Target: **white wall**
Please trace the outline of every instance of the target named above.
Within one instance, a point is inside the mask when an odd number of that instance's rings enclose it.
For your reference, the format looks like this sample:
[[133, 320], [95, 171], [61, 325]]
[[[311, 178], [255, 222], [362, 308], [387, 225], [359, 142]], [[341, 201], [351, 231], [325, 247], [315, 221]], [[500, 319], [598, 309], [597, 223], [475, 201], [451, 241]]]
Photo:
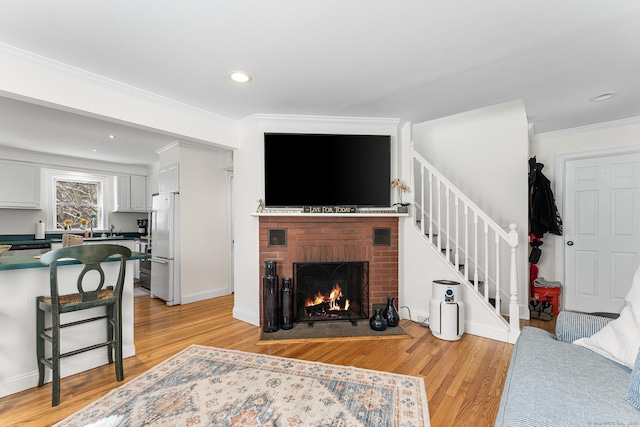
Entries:
[[[528, 127], [524, 102], [518, 100], [414, 125], [412, 136], [415, 150], [427, 160], [498, 224], [515, 223], [518, 227], [519, 242], [518, 257], [518, 282], [521, 295], [528, 295], [528, 169], [529, 148]], [[520, 317], [528, 317], [527, 298], [521, 298]], [[406, 279], [416, 281], [418, 277]]]
[[227, 153], [194, 147], [177, 141], [160, 153], [160, 168], [178, 162], [180, 197], [180, 247], [181, 303], [185, 304], [224, 295], [230, 293], [229, 272], [229, 236], [227, 232], [228, 218], [228, 210], [227, 158]]
[[[532, 140], [530, 148], [531, 156], [536, 156], [537, 161], [544, 164], [543, 173], [550, 180], [560, 214], [564, 212], [562, 196], [562, 189], [556, 186], [559, 163], [562, 157], [575, 153], [588, 154], [594, 152], [608, 152], [625, 148], [640, 149], [640, 117], [631, 119], [612, 122], [591, 126], [550, 133], [535, 135]], [[549, 234], [545, 234], [541, 248], [542, 254], [538, 265], [539, 275], [548, 280], [558, 280], [564, 283], [563, 269], [562, 265], [555, 265], [563, 263], [559, 249], [563, 246], [563, 237]]]
[[[243, 124], [240, 134], [240, 149], [234, 152], [234, 217], [235, 243], [234, 270], [235, 300], [233, 317], [259, 326], [259, 295], [262, 272], [259, 264], [258, 218], [250, 214], [255, 212], [260, 198], [264, 199], [263, 156], [264, 132], [332, 133], [392, 135], [392, 142], [396, 148], [399, 131], [397, 119], [368, 119], [325, 117], [267, 116], [257, 116]], [[398, 176], [397, 156], [395, 150], [392, 154], [392, 176]]]
[[227, 173], [222, 162], [224, 154], [219, 152], [181, 147], [180, 152], [180, 170], [181, 238], [181, 292], [183, 304], [229, 294], [229, 236], [227, 232], [228, 216], [228, 196]]

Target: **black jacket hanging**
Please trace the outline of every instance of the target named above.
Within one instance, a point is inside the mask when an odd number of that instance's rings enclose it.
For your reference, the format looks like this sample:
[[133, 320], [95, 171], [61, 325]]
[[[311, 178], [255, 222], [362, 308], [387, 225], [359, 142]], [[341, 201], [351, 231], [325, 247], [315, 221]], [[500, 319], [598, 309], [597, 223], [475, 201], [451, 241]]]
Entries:
[[537, 238], [542, 238], [545, 232], [557, 235], [562, 235], [562, 221], [557, 209], [551, 188], [550, 181], [546, 178], [542, 172], [544, 165], [540, 163], [536, 163], [536, 157], [529, 158], [529, 179], [530, 201], [530, 232], [534, 234]]

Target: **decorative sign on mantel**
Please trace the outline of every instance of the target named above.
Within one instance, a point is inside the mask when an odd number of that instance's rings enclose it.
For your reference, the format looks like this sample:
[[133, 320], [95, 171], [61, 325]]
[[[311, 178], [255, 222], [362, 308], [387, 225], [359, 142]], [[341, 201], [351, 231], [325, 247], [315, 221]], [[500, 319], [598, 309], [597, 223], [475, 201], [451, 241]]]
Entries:
[[340, 213], [357, 213], [357, 210], [355, 206], [303, 206], [303, 213], [311, 213], [326, 214], [333, 213], [331, 214]]

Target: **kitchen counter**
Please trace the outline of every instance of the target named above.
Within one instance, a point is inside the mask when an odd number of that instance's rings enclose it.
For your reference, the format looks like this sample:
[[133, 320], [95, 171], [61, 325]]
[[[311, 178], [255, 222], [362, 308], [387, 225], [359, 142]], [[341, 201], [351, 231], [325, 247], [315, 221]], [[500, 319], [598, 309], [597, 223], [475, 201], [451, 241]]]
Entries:
[[[0, 256], [0, 271], [7, 270], [41, 268], [48, 268], [48, 266], [41, 263], [39, 258], [32, 256]], [[151, 256], [146, 253], [136, 252], [132, 252], [132, 256], [127, 260], [140, 260], [147, 259]], [[79, 261], [70, 259], [66, 260], [62, 260], [58, 261], [58, 265], [67, 265], [80, 264]], [[119, 261], [119, 257], [115, 256], [110, 259], [106, 262]]]
[[[49, 268], [32, 256], [1, 256], [0, 261], [0, 322], [2, 326], [2, 340], [0, 340], [0, 397], [36, 387], [38, 382], [35, 330], [36, 316], [35, 304], [37, 296], [50, 294]], [[148, 258], [148, 254], [134, 252], [127, 262], [122, 301], [123, 357], [127, 358], [135, 355], [134, 333], [134, 271], [138, 260]], [[66, 351], [91, 345], [106, 340], [106, 328], [103, 322], [91, 322], [65, 329], [62, 333], [61, 350]], [[107, 351], [104, 347], [61, 359], [61, 376], [65, 377], [104, 365], [108, 364]], [[76, 282], [83, 265], [75, 260], [59, 261], [58, 278], [62, 293], [77, 293]], [[104, 262], [102, 266], [106, 279], [105, 285], [113, 284], [119, 272], [120, 262]], [[85, 311], [65, 314], [67, 322], [77, 320], [93, 314]], [[93, 311], [95, 316], [104, 313], [104, 306], [88, 310]], [[51, 371], [46, 369], [45, 382], [51, 381]], [[113, 261], [117, 261], [119, 257], [114, 257]]]
[[[53, 233], [46, 235], [45, 239], [36, 240], [33, 235], [0, 235], [0, 245], [7, 244], [12, 244], [10, 245], [19, 244], [48, 243], [56, 243], [62, 241], [62, 233]], [[113, 237], [109, 236], [103, 238], [98, 235], [92, 238], [84, 239], [88, 241], [94, 241], [103, 240], [107, 241], [120, 240], [136, 240], [141, 237], [137, 233], [124, 233]], [[77, 232], [72, 234], [83, 235]]]

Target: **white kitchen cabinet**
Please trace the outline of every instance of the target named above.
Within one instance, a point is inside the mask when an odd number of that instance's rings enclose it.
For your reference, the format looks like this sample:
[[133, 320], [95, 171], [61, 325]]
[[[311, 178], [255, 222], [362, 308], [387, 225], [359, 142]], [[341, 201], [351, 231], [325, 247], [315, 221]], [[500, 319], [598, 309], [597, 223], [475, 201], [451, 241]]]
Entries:
[[40, 179], [41, 167], [37, 164], [0, 160], [0, 208], [35, 209], [41, 209], [40, 194]]
[[146, 177], [137, 175], [117, 175], [115, 178], [115, 207], [114, 211], [125, 212], [147, 212]]
[[179, 192], [179, 167], [178, 163], [174, 163], [159, 169], [159, 193]]
[[145, 176], [131, 175], [130, 178], [131, 199], [130, 197], [132, 211], [145, 212], [147, 211], [147, 181]]
[[130, 211], [131, 207], [131, 201], [130, 203], [131, 195], [131, 182], [130, 175], [117, 175], [115, 178], [115, 211]]

